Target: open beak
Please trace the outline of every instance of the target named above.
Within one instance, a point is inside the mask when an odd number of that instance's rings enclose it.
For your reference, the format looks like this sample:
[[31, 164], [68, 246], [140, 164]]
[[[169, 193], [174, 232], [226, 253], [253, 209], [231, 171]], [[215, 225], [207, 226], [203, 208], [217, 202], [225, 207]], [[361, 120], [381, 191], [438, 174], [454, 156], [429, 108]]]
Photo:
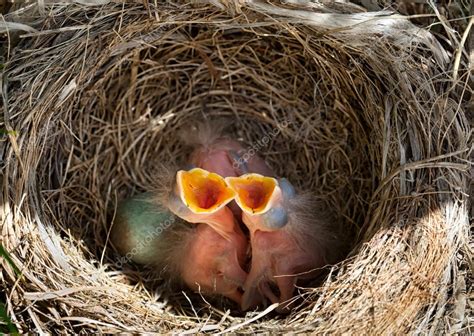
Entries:
[[227, 177], [225, 180], [230, 188], [235, 192], [236, 202], [243, 211], [251, 215], [257, 215], [266, 213], [269, 210], [281, 199], [281, 191], [275, 178], [263, 176], [259, 174], [251, 173], [236, 177]]
[[228, 187], [224, 179], [219, 175], [200, 168], [195, 168], [188, 171], [180, 170], [177, 174], [177, 181], [178, 193], [183, 203], [195, 214], [211, 214], [217, 212], [234, 199], [235, 193], [232, 189]]

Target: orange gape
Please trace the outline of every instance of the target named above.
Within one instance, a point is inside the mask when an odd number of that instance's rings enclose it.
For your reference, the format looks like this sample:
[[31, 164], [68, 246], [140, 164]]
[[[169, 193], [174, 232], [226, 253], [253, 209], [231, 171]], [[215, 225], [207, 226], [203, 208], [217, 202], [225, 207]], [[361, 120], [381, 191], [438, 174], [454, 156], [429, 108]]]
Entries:
[[189, 171], [179, 171], [177, 174], [177, 181], [181, 199], [191, 211], [197, 214], [203, 213], [210, 214], [219, 210], [235, 198], [235, 192], [227, 186], [225, 180], [219, 175], [199, 168], [195, 168]]
[[236, 193], [236, 202], [243, 211], [249, 214], [262, 214], [269, 210], [278, 197], [278, 184], [276, 179], [270, 177], [266, 177], [255, 173], [247, 174], [238, 177], [227, 177], [226, 181], [231, 189]]
[[176, 177], [176, 184], [168, 203], [170, 209], [174, 214], [188, 222], [197, 224], [196, 229], [186, 245], [187, 251], [185, 260], [180, 260], [181, 276], [185, 283], [191, 288], [204, 293], [212, 293], [224, 295], [241, 305], [242, 293], [240, 289], [245, 283], [247, 275], [244, 268], [248, 243], [231, 211], [226, 205], [234, 199], [236, 193], [228, 187], [223, 177], [219, 175], [200, 168], [195, 168], [188, 171], [178, 171]]

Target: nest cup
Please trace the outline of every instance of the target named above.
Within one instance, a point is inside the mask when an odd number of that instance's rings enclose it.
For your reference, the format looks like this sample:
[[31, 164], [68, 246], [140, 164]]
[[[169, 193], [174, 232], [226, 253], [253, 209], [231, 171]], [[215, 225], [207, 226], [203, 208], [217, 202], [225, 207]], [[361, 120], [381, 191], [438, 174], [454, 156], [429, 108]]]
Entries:
[[[35, 5], [20, 12], [19, 18], [37, 30], [22, 37], [11, 55], [4, 74], [4, 129], [17, 131], [4, 142], [2, 242], [23, 274], [19, 278], [3, 259], [2, 283], [13, 320], [23, 333], [29, 330], [70, 332], [165, 331], [182, 332], [263, 331], [400, 333], [418, 331], [438, 331], [462, 325], [462, 319], [457, 318], [462, 299], [454, 295], [464, 284], [455, 255], [467, 238], [466, 177], [469, 131], [456, 89], [446, 85], [449, 64], [447, 54], [429, 33], [387, 13], [364, 13], [355, 5], [273, 4], [250, 1], [246, 4], [212, 1], [208, 3], [108, 4], [100, 6], [52, 5], [46, 10]], [[298, 187], [314, 191], [342, 220], [353, 237], [352, 251], [344, 262], [332, 268], [319, 287], [298, 289], [302, 304], [287, 316], [272, 315], [269, 311], [238, 315], [224, 306], [211, 307], [201, 296], [187, 292], [169, 293], [154, 273], [141, 270], [121, 259], [111, 248], [107, 238], [116, 202], [152, 187], [154, 173], [162, 163], [182, 163], [190, 152], [178, 134], [202, 120], [228, 119], [228, 131], [247, 145], [247, 155], [261, 155], [269, 164]]]

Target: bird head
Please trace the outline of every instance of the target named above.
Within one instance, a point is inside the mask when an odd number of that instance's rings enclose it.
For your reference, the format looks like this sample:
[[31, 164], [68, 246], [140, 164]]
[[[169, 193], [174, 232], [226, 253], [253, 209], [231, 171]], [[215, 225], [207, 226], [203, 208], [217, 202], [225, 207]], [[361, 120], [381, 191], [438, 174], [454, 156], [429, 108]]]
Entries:
[[247, 242], [245, 236], [241, 233], [235, 232], [231, 234], [229, 239], [225, 239], [218, 233], [208, 225], [199, 224], [196, 229], [196, 233], [190, 241], [186, 252], [186, 257], [182, 263], [181, 272], [184, 282], [191, 288], [206, 294], [218, 294], [229, 298], [235, 302], [241, 304], [242, 293], [241, 289], [246, 281], [247, 273], [243, 270], [241, 265], [245, 262], [247, 247]]
[[238, 177], [227, 177], [226, 181], [230, 188], [236, 193], [235, 200], [244, 213], [244, 221], [248, 225], [252, 226], [254, 230], [259, 229], [265, 231], [270, 231], [279, 229], [286, 225], [288, 221], [288, 212], [284, 201], [289, 197], [291, 197], [294, 190], [286, 179], [281, 179], [281, 185], [278, 179], [253, 173], [249, 173]]
[[177, 216], [191, 223], [203, 223], [208, 224], [226, 238], [229, 238], [228, 234], [232, 231], [235, 224], [231, 210], [225, 206], [234, 199], [235, 195], [234, 191], [227, 186], [225, 180], [219, 175], [200, 168], [194, 168], [187, 171], [183, 170], [177, 171], [174, 188], [169, 195], [167, 202], [167, 207]]
[[194, 214], [211, 214], [217, 212], [234, 199], [235, 194], [234, 191], [227, 186], [225, 180], [219, 175], [200, 168], [194, 168], [188, 171], [181, 170], [177, 172], [176, 180], [178, 193], [181, 200]]
[[268, 176], [272, 176], [273, 172], [264, 160], [260, 156], [255, 154], [255, 149], [251, 148], [246, 148], [243, 143], [233, 139], [225, 130], [234, 122], [230, 119], [217, 120], [200, 122], [184, 127], [179, 133], [184, 143], [194, 148], [189, 160], [190, 163], [196, 166], [219, 174], [224, 177], [231, 176], [239, 176], [249, 172], [259, 173]]

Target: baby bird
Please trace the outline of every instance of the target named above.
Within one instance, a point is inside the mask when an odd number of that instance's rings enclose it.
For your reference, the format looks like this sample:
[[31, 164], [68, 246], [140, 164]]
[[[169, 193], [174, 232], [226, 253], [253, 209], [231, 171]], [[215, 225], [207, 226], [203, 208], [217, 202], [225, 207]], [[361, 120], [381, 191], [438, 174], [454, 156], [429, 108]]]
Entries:
[[[235, 250], [239, 257], [237, 265], [231, 264], [231, 272], [227, 269], [228, 273], [238, 274], [242, 277], [247, 275], [243, 269], [247, 248], [247, 240], [235, 218], [232, 212], [226, 205], [235, 198], [235, 192], [228, 187], [223, 177], [219, 175], [200, 168], [194, 168], [188, 171], [182, 170], [176, 171], [163, 168], [160, 174], [156, 174], [155, 188], [154, 192], [155, 196], [154, 200], [160, 207], [168, 209], [178, 217], [190, 223], [201, 224], [206, 224], [214, 230], [211, 231], [204, 227], [199, 228], [200, 232], [205, 232], [209, 240], [201, 239], [200, 243], [207, 247], [200, 250], [200, 246], [196, 243], [194, 253], [209, 253], [210, 262], [215, 261], [219, 254], [217, 248], [224, 246], [228, 249]], [[191, 262], [189, 272], [197, 272], [196, 268]], [[239, 294], [233, 292], [233, 300], [240, 298]], [[219, 235], [219, 239], [212, 240], [211, 232], [215, 232], [214, 238]], [[241, 287], [241, 282], [233, 282]]]
[[152, 193], [146, 193], [125, 200], [118, 206], [111, 233], [111, 242], [118, 251], [127, 261], [131, 260], [140, 264], [149, 265], [159, 269], [174, 283], [184, 283], [187, 287], [208, 295], [219, 294], [225, 296], [240, 305], [242, 297], [240, 289], [244, 284], [247, 274], [240, 266], [245, 262], [247, 243], [245, 236], [239, 232], [230, 233], [227, 239], [218, 234], [211, 226], [204, 224], [190, 225], [155, 203], [156, 196]]
[[[241, 143], [224, 135], [224, 129], [229, 123], [222, 119], [221, 121], [207, 122], [197, 124], [194, 128], [182, 132], [181, 136], [182, 140], [194, 149], [191, 154], [188, 162], [191, 167], [198, 167], [217, 174], [223, 177], [233, 177], [242, 175], [248, 173], [258, 173], [267, 176], [273, 176], [273, 171], [259, 155], [257, 155], [254, 149], [250, 149], [246, 150]], [[236, 217], [241, 218], [241, 211], [235, 202], [231, 202], [228, 206]]]
[[166, 184], [161, 184], [161, 190], [156, 191], [157, 198], [156, 201], [163, 206], [167, 208], [177, 216], [191, 223], [205, 223], [209, 225], [225, 238], [229, 238], [229, 235], [233, 233], [241, 233], [232, 212], [226, 205], [234, 199], [235, 195], [234, 191], [227, 186], [225, 180], [220, 176], [200, 168], [194, 168], [188, 171], [180, 170], [176, 173], [176, 180], [172, 182], [171, 189], [166, 190]]
[[[307, 279], [314, 278], [318, 270], [324, 266], [338, 261], [343, 252], [342, 248], [343, 242], [338, 235], [339, 224], [326, 213], [320, 203], [309, 193], [297, 194], [294, 188], [288, 180], [273, 178], [251, 173], [236, 177], [227, 177], [226, 182], [236, 193], [236, 202], [243, 211], [242, 220], [249, 229], [252, 254], [251, 268], [245, 284], [241, 308], [246, 310], [259, 304], [263, 298], [267, 298], [273, 303], [282, 303], [291, 299], [298, 279]], [[271, 286], [274, 283], [280, 293], [274, 293]], [[279, 311], [285, 310], [279, 307]]]
[[223, 177], [234, 176], [239, 176], [249, 172], [261, 174], [267, 176], [273, 176], [273, 172], [262, 158], [257, 155], [253, 149], [246, 150], [241, 143], [228, 137], [223, 134], [223, 130], [227, 123], [221, 122], [214, 122], [212, 123], [204, 123], [198, 124], [193, 130], [188, 130], [180, 136], [186, 143], [194, 148], [189, 160], [191, 165], [216, 173]]

